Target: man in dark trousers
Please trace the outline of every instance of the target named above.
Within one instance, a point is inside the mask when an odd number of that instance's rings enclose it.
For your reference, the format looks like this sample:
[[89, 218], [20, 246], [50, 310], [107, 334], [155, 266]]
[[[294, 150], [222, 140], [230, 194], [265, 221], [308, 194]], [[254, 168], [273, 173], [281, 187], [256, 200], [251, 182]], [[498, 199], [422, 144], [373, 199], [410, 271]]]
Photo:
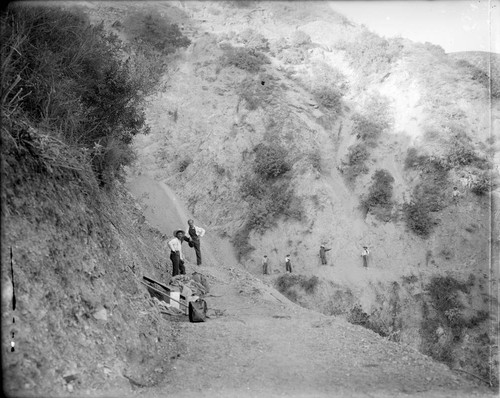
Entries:
[[262, 260], [263, 274], [268, 274], [268, 259], [267, 255], [264, 255]]
[[194, 222], [191, 218], [188, 222], [188, 227], [185, 234], [185, 238], [189, 243], [189, 247], [194, 247], [196, 254], [197, 261], [197, 265], [202, 266], [202, 261], [200, 245], [200, 239], [205, 233], [204, 229], [195, 225], [194, 226]]
[[170, 250], [170, 259], [172, 262], [173, 268], [172, 273], [172, 277], [180, 274], [185, 274], [184, 257], [182, 253], [182, 242], [184, 238], [184, 234], [182, 230], [175, 230], [174, 233], [174, 238], [170, 240], [167, 244]]
[[363, 266], [364, 268], [368, 268], [368, 261], [369, 251], [368, 246], [363, 246], [363, 248], [361, 256], [363, 260]]
[[285, 258], [285, 264], [286, 272], [288, 272], [292, 273], [292, 268], [291, 263], [290, 256], [288, 253]]
[[327, 265], [326, 254], [327, 251], [332, 250], [329, 248], [325, 248], [324, 244], [323, 246], [322, 244], [320, 247], [320, 252], [319, 252], [322, 265]]

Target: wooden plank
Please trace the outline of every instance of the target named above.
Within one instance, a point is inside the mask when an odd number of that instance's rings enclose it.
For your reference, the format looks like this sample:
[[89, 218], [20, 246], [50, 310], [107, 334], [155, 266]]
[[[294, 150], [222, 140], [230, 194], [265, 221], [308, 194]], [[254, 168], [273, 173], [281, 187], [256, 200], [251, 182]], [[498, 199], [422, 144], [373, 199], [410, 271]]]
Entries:
[[157, 284], [169, 292], [172, 290], [167, 286], [163, 284], [160, 282], [156, 281], [151, 278], [144, 276], [143, 275], [143, 279], [151, 283], [153, 283]]
[[188, 306], [186, 304], [176, 300], [169, 296], [167, 293], [159, 291], [159, 290], [146, 283], [142, 281], [140, 282], [145, 285], [147, 287], [165, 296], [168, 296], [169, 298], [169, 300], [171, 300], [180, 304], [187, 308]]

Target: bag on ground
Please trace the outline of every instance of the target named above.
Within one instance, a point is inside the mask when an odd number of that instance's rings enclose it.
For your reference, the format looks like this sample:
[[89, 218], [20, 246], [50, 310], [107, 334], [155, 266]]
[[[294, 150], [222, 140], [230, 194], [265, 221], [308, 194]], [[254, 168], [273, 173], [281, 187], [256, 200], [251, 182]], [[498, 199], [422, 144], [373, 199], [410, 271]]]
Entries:
[[206, 322], [207, 306], [206, 301], [202, 299], [198, 299], [195, 301], [190, 301], [189, 304], [189, 318], [190, 322]]

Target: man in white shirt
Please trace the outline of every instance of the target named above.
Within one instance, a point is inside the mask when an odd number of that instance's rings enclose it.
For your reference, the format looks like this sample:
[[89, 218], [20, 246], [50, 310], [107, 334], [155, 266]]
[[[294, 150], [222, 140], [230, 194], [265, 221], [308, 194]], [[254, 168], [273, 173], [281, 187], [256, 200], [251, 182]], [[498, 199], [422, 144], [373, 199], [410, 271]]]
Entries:
[[174, 232], [174, 238], [170, 240], [167, 244], [171, 251], [170, 254], [170, 258], [172, 262], [173, 268], [172, 272], [172, 276], [175, 276], [179, 274], [185, 274], [184, 257], [182, 251], [182, 242], [184, 238], [184, 234], [182, 230], [178, 230]]
[[194, 222], [191, 218], [188, 222], [188, 227], [185, 233], [185, 237], [188, 241], [190, 247], [194, 247], [196, 254], [197, 261], [197, 265], [202, 266], [202, 261], [200, 245], [200, 237], [204, 236], [205, 232], [206, 231], [202, 228], [195, 225], [194, 226]]
[[262, 260], [263, 274], [269, 274], [268, 265], [268, 259], [267, 255], [264, 255]]
[[369, 251], [367, 246], [363, 246], [362, 254], [361, 254], [363, 261], [363, 266], [364, 268], [368, 268], [368, 259]]

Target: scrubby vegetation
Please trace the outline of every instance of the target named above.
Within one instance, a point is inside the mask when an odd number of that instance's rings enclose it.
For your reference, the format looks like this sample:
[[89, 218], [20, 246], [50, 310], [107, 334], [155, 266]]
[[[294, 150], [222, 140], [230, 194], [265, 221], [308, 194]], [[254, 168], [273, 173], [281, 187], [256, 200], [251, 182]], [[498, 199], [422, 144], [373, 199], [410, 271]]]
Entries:
[[262, 70], [262, 66], [271, 63], [269, 59], [264, 53], [242, 47], [225, 46], [224, 48], [224, 52], [219, 61], [222, 67], [233, 66], [251, 73], [257, 73]]
[[245, 106], [248, 110], [255, 110], [259, 108], [264, 108], [272, 103], [275, 95], [275, 78], [271, 75], [262, 73], [255, 77], [249, 77], [243, 80], [236, 90], [241, 100], [244, 100]]
[[[51, 159], [51, 168], [79, 169], [75, 164], [91, 163], [101, 185], [110, 184], [121, 175], [122, 168], [134, 159], [129, 145], [134, 135], [147, 132], [143, 107], [143, 97], [153, 88], [161, 70], [152, 70], [146, 64], [150, 60], [144, 55], [124, 61], [123, 56], [123, 45], [117, 37], [106, 32], [101, 25], [93, 27], [84, 15], [53, 8], [16, 5], [8, 10], [2, 17], [2, 113], [4, 117], [3, 140], [7, 144], [3, 150], [19, 155], [30, 146], [33, 153], [36, 145], [46, 146], [39, 151]], [[57, 155], [55, 150], [50, 156], [45, 150], [49, 141], [55, 148], [69, 147], [57, 153], [75, 152], [68, 164], [66, 157]], [[137, 71], [149, 71], [143, 75]]]
[[393, 185], [394, 179], [388, 171], [379, 169], [374, 174], [372, 177], [372, 181], [367, 194], [361, 201], [361, 205], [366, 213], [371, 212], [379, 219], [383, 221], [389, 221], [391, 218], [391, 212], [393, 205], [392, 197], [393, 193]]
[[306, 294], [314, 294], [319, 283], [319, 278], [316, 276], [308, 276], [297, 274], [291, 274], [287, 273], [280, 276], [276, 279], [275, 285], [278, 291], [294, 302], [297, 302], [299, 297], [297, 289], [303, 290]]
[[397, 61], [401, 57], [402, 51], [402, 46], [397, 39], [385, 39], [365, 29], [355, 40], [347, 42], [345, 41], [339, 41], [336, 45], [337, 48], [345, 51], [347, 58], [352, 66], [357, 70], [361, 70], [366, 75], [373, 73], [384, 73], [390, 70], [391, 65]]
[[302, 207], [299, 200], [294, 193], [290, 175], [291, 165], [287, 157], [287, 153], [284, 148], [276, 144], [265, 144], [261, 143], [255, 147], [254, 152], [253, 171], [245, 175], [241, 182], [241, 197], [250, 205], [246, 222], [233, 239], [233, 242], [238, 249], [240, 258], [249, 253], [252, 249], [248, 242], [250, 231], [261, 233], [275, 226], [278, 219], [283, 218], [302, 219]]
[[123, 25], [127, 36], [129, 40], [141, 46], [150, 46], [157, 51], [165, 55], [171, 54], [180, 48], [185, 48], [189, 46], [191, 42], [187, 37], [183, 35], [177, 24], [168, 22], [165, 18], [157, 14], [147, 13], [134, 13], [127, 18]]
[[[475, 276], [471, 274], [471, 278], [464, 282], [449, 276], [437, 276], [431, 279], [427, 286], [430, 302], [423, 305], [424, 315], [421, 331], [423, 339], [421, 351], [452, 367], [461, 367], [489, 382], [493, 386], [498, 386], [498, 361], [492, 355], [491, 349], [494, 342], [488, 337], [488, 328], [483, 326], [484, 332], [481, 332], [481, 327], [489, 318], [487, 307], [473, 311], [466, 310], [466, 301], [465, 297], [471, 294], [471, 290], [475, 284]], [[474, 358], [474, 361], [463, 361], [459, 352], [465, 348], [467, 358]], [[471, 338], [473, 341], [464, 341]]]

